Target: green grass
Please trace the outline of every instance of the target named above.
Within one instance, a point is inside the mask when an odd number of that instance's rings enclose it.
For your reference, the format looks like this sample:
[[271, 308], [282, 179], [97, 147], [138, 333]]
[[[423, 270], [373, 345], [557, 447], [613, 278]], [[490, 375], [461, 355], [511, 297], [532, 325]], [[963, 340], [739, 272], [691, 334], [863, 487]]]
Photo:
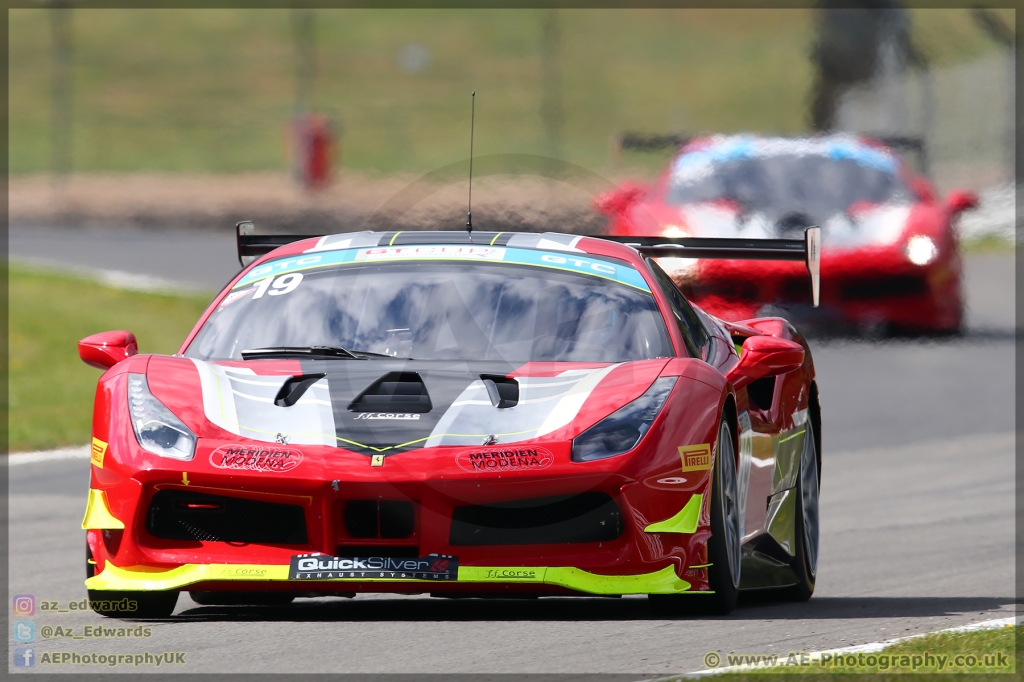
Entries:
[[[843, 661], [840, 665], [832, 661], [825, 664], [782, 666], [765, 671], [721, 674], [714, 676], [715, 680], [735, 679], [747, 682], [759, 680], [778, 680], [780, 675], [816, 674], [825, 679], [848, 680], [851, 673], [858, 674], [857, 680], [886, 680], [897, 674], [920, 673], [944, 673], [942, 680], [979, 680], [1013, 673], [1016, 668], [1016, 643], [1024, 634], [1024, 626], [1008, 627], [970, 632], [933, 634], [895, 644], [876, 654], [856, 654], [857, 661]], [[956, 655], [975, 656], [979, 661], [970, 667], [965, 660], [959, 667], [954, 662]], [[944, 666], [939, 663], [942, 656], [946, 657]]]
[[[431, 170], [468, 156], [469, 90], [477, 90], [476, 153], [559, 154], [564, 160], [596, 170], [611, 164], [610, 139], [624, 130], [729, 132], [750, 129], [796, 134], [806, 130], [806, 107], [814, 74], [807, 56], [815, 36], [812, 10], [621, 9], [557, 10], [561, 38], [558, 51], [563, 120], [560, 150], [548, 146], [541, 113], [543, 100], [542, 27], [548, 10], [473, 10], [315, 9], [315, 37], [318, 71], [311, 106], [334, 116], [343, 125], [342, 165], [353, 169], [386, 172]], [[288, 9], [77, 9], [73, 10], [74, 162], [77, 171], [134, 171], [231, 172], [285, 168], [284, 129], [295, 99], [295, 53]], [[9, 161], [12, 174], [43, 172], [49, 167], [50, 31], [48, 9], [14, 9], [9, 12]], [[924, 10], [911, 10], [915, 37], [936, 65], [959, 61], [996, 49], [974, 23], [968, 9]], [[399, 67], [399, 53], [413, 43], [428, 49], [431, 61], [421, 73], [408, 73]], [[664, 159], [633, 154], [625, 162], [654, 170]]]
[[12, 265], [9, 270], [9, 445], [12, 452], [85, 444], [90, 438], [93, 396], [101, 371], [85, 365], [77, 356], [77, 341], [91, 334], [112, 329], [128, 329], [136, 334], [141, 352], [174, 353], [205, 309], [211, 297], [196, 295], [178, 296], [136, 292], [109, 288], [87, 280]]
[[984, 253], [1011, 254], [1015, 253], [1015, 245], [1013, 240], [995, 235], [987, 235], [962, 241], [961, 248], [964, 253]]

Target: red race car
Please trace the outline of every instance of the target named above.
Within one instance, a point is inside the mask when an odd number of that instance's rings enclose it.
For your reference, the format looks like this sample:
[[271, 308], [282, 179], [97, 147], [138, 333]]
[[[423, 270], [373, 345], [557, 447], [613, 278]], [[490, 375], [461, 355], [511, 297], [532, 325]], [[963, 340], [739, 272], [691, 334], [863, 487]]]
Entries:
[[821, 293], [822, 308], [813, 311], [802, 271], [791, 263], [700, 262], [684, 259], [661, 262], [692, 301], [724, 319], [739, 320], [766, 314], [782, 315], [804, 328], [814, 327], [823, 332], [958, 333], [964, 321], [960, 255], [953, 225], [960, 212], [977, 206], [977, 197], [969, 192], [952, 192], [944, 202], [937, 201], [932, 185], [881, 142], [846, 135], [793, 139], [741, 135], [698, 138], [686, 141], [663, 175], [649, 187], [627, 184], [596, 198], [597, 208], [610, 216], [609, 234], [745, 238], [787, 238], [813, 224], [822, 227], [822, 267], [829, 273]]
[[200, 604], [282, 604], [299, 597], [381, 592], [446, 596], [647, 594], [666, 606], [727, 613], [741, 588], [780, 587], [793, 599], [808, 599], [814, 589], [818, 541], [820, 414], [814, 366], [805, 340], [779, 317], [725, 324], [690, 304], [650, 257], [684, 248], [696, 256], [802, 260], [816, 274], [816, 230], [802, 240], [633, 240], [633, 245], [577, 235], [461, 232], [365, 232], [308, 238], [251, 236], [239, 230], [240, 258], [253, 261], [217, 296], [175, 356], [138, 354], [132, 333], [104, 332], [79, 342], [81, 359], [106, 371], [98, 382], [93, 427], [91, 481], [86, 516], [88, 595], [96, 612], [119, 617], [167, 617], [184, 589]]

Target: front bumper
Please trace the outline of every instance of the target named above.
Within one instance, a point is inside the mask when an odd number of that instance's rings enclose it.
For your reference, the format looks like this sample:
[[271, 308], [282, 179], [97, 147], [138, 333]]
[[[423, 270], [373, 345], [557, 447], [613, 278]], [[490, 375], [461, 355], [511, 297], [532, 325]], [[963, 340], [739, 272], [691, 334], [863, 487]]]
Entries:
[[[323, 477], [227, 473], [196, 467], [188, 473], [136, 469], [128, 479], [112, 480], [109, 466], [95, 478], [84, 523], [96, 573], [85, 582], [88, 589], [106, 591], [196, 590], [203, 591], [279, 591], [309, 594], [388, 592], [591, 594], [667, 594], [708, 591], [706, 545], [709, 535], [704, 472], [687, 478], [661, 472], [639, 479], [616, 470], [615, 463], [588, 467], [584, 475], [576, 464], [557, 464], [536, 475], [495, 474], [458, 477], [454, 471], [415, 476], [393, 463], [380, 468], [370, 466], [367, 458], [354, 454], [362, 460], [344, 481], [340, 470]], [[607, 520], [607, 509], [613, 505], [620, 528], [612, 537], [567, 538], [564, 521], [557, 541], [466, 542], [468, 516], [457, 511], [483, 505], [601, 494], [608, 502], [586, 513], [585, 535]], [[296, 540], [234, 540], [206, 537], [207, 527], [192, 537], [169, 537], [153, 514], [160, 496], [177, 500], [179, 495], [212, 496], [251, 504], [287, 504], [296, 509], [304, 534]], [[379, 549], [382, 556], [421, 557], [436, 555], [457, 557], [458, 569], [444, 579], [420, 579], [382, 572], [295, 579], [289, 575], [292, 558], [304, 555], [376, 557]], [[375, 500], [398, 502], [416, 510], [406, 537], [358, 537], [347, 522], [348, 503]], [[685, 506], [693, 523], [660, 531], [658, 523], [676, 518]]]

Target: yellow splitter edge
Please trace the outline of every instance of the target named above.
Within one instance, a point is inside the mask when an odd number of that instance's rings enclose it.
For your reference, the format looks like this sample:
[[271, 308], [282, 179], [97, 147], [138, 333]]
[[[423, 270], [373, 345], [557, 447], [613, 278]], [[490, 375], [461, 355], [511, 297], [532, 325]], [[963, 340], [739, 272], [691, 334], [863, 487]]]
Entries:
[[[591, 594], [670, 594], [690, 592], [690, 584], [677, 576], [672, 565], [655, 572], [635, 575], [598, 575], [572, 567], [497, 567], [459, 566], [456, 581], [464, 583], [522, 583], [555, 585]], [[120, 568], [108, 563], [102, 572], [86, 580], [86, 587], [91, 590], [116, 591], [159, 591], [172, 590], [207, 581], [289, 581], [289, 565], [233, 564], [187, 564], [164, 571], [143, 568]], [[443, 581], [385, 577], [365, 578], [326, 578], [330, 582], [391, 582], [436, 584]]]

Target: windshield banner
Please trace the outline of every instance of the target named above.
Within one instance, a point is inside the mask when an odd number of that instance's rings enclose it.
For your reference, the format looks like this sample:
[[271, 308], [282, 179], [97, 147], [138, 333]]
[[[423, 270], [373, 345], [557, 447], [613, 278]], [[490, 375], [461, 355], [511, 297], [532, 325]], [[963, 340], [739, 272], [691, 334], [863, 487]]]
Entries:
[[387, 246], [326, 252], [318, 254], [306, 254], [274, 260], [258, 266], [245, 275], [233, 288], [237, 289], [276, 275], [325, 267], [368, 262], [419, 261], [437, 261], [441, 260], [495, 262], [548, 268], [585, 274], [617, 282], [646, 292], [651, 290], [639, 272], [627, 264], [583, 255], [501, 247], [465, 245], [413, 245], [392, 247]]

